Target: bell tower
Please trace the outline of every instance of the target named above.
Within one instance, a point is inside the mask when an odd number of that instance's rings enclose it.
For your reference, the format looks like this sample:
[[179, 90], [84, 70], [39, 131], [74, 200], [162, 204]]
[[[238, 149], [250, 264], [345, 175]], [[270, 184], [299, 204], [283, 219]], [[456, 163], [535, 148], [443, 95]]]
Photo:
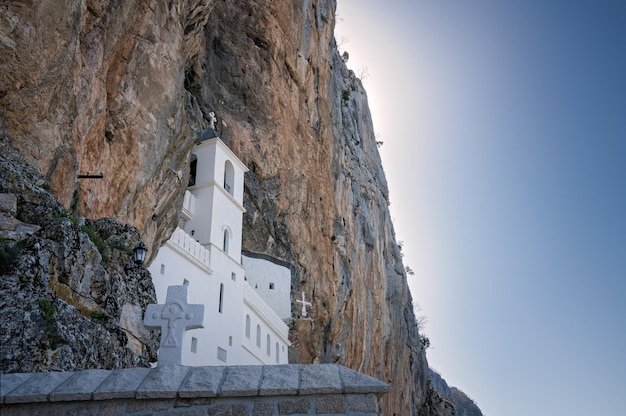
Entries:
[[243, 194], [244, 174], [249, 170], [211, 129], [202, 135], [194, 147], [191, 162], [191, 174], [189, 191], [193, 194], [196, 200], [195, 206], [199, 207], [191, 219], [186, 222], [184, 230], [207, 249], [217, 248], [239, 263], [241, 258], [242, 224], [242, 216], [245, 211], [243, 207]]

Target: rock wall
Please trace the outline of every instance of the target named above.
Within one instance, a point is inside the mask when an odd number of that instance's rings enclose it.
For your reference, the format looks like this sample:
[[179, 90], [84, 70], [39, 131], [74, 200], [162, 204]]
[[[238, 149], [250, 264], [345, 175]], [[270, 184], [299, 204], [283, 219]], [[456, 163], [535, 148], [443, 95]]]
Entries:
[[[0, 115], [5, 118], [9, 133], [28, 161], [44, 174], [62, 205], [75, 214], [91, 218], [110, 217], [136, 226], [149, 246], [158, 245], [171, 233], [179, 215], [188, 168], [188, 155], [194, 139], [190, 127], [190, 97], [184, 88], [185, 67], [199, 50], [202, 30], [212, 6], [213, 0], [143, 1], [99, 0], [67, 1], [45, 0], [36, 2], [11, 1], [0, 4]], [[79, 179], [80, 175], [102, 175], [103, 179]]]
[[452, 397], [452, 393], [450, 388], [445, 379], [443, 379], [439, 373], [429, 368], [429, 379], [431, 387], [435, 390], [442, 396], [451, 399]]
[[336, 362], [386, 381], [392, 385], [391, 393], [384, 399], [385, 414], [412, 414], [426, 397], [427, 362], [419, 344], [411, 297], [388, 209], [388, 190], [377, 147], [365, 92], [360, 82], [341, 60], [333, 37], [335, 1], [330, 0], [293, 2], [268, 1], [216, 3], [207, 23], [205, 52], [187, 74], [187, 84], [200, 105], [216, 112], [223, 138], [250, 169], [245, 187], [244, 249], [267, 254], [295, 264], [297, 276], [294, 294], [304, 290], [313, 303], [311, 314], [314, 320], [304, 337], [294, 334], [301, 362]]
[[[89, 218], [111, 217], [136, 226], [153, 255], [176, 224], [187, 180], [189, 155], [196, 131], [206, 128], [209, 111], [218, 116], [217, 131], [249, 168], [245, 187], [244, 249], [288, 261], [295, 269], [294, 294], [304, 290], [313, 303], [313, 320], [302, 337], [293, 329], [293, 339], [304, 340], [291, 355], [301, 362], [337, 362], [390, 383], [392, 387], [382, 404], [384, 414], [415, 414], [428, 397], [427, 364], [413, 315], [412, 301], [388, 209], [388, 191], [375, 140], [366, 95], [359, 80], [343, 65], [333, 37], [336, 0], [273, 1], [269, 0], [232, 1], [189, 0], [125, 2], [121, 0], [41, 1], [34, 3], [16, 1], [0, 4], [0, 115], [26, 160], [38, 168], [67, 212]], [[82, 175], [102, 173], [103, 179], [78, 178]]]
[[[429, 368], [429, 382], [433, 391], [431, 394], [432, 398], [431, 403], [438, 403], [441, 410], [449, 409], [449, 402], [453, 403], [456, 416], [483, 416], [481, 411], [474, 401], [467, 396], [464, 392], [454, 387], [449, 387], [445, 379], [442, 378], [440, 374]], [[439, 395], [439, 399], [435, 398]]]
[[13, 148], [0, 122], [0, 317], [0, 372], [64, 371], [97, 368], [122, 368], [148, 365], [148, 361], [156, 361], [157, 334], [146, 330], [141, 323], [144, 310], [149, 303], [156, 303], [156, 296], [149, 273], [145, 270], [132, 271], [127, 277], [121, 265], [130, 261], [129, 250], [140, 240], [136, 228], [107, 219], [93, 220], [76, 219], [66, 212], [51, 194], [48, 182], [33, 168], [27, 165], [19, 152]]

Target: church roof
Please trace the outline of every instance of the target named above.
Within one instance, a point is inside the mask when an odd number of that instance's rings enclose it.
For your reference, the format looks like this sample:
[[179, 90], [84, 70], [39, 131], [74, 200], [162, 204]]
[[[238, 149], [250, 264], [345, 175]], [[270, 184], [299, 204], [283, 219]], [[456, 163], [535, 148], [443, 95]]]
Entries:
[[198, 139], [197, 137], [196, 143], [200, 143], [204, 141], [219, 137], [219, 135], [214, 129], [210, 128], [209, 129], [198, 131], [197, 133]]

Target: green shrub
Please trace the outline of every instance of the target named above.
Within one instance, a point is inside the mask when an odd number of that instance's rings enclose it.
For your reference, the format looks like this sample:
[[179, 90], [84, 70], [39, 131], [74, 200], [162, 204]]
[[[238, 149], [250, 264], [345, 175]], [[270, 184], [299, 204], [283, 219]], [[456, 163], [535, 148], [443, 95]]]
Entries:
[[66, 218], [70, 220], [74, 225], [78, 225], [78, 220], [76, 219], [70, 214], [66, 211], [62, 209], [60, 209], [54, 214], [54, 218]]
[[106, 312], [100, 311], [94, 311], [90, 314], [93, 319], [100, 320], [105, 320], [107, 316]]
[[52, 301], [48, 299], [42, 299], [38, 302], [41, 313], [44, 319], [46, 337], [50, 343], [50, 347], [53, 351], [57, 348], [58, 344], [57, 339], [54, 335], [54, 329], [53, 325], [57, 309], [54, 305]]
[[109, 259], [105, 252], [105, 248], [107, 245], [100, 235], [96, 229], [91, 226], [87, 225], [83, 225], [79, 228], [88, 235], [89, 239], [93, 242], [96, 247], [102, 258], [103, 262], [108, 262]]
[[52, 328], [52, 323], [57, 311], [56, 307], [53, 304], [49, 299], [41, 299], [39, 302], [39, 307], [45, 322], [47, 332], [50, 332]]
[[350, 98], [351, 93], [350, 90], [347, 89], [342, 91], [342, 100], [345, 104]]

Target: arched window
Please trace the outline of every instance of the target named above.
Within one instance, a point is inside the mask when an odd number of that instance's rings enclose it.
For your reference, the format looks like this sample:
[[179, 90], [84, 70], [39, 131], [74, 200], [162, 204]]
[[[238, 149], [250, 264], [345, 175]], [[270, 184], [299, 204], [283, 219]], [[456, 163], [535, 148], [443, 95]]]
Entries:
[[224, 188], [229, 194], [233, 195], [234, 191], [234, 169], [232, 164], [228, 159], [225, 163], [224, 174]]
[[228, 253], [229, 244], [230, 234], [228, 230], [229, 229], [224, 229], [223, 244], [223, 251], [227, 253]]
[[190, 167], [190, 176], [188, 186], [194, 186], [196, 182], [197, 164], [197, 159], [196, 155], [191, 154]]
[[248, 339], [250, 338], [250, 328], [251, 324], [250, 317], [249, 315], [246, 315], [246, 319], [245, 334]]
[[257, 325], [256, 330], [256, 343], [257, 347], [261, 348], [261, 330], [260, 325]]
[[219, 313], [222, 313], [223, 307], [224, 288], [224, 284], [220, 284], [219, 301], [219, 310], [218, 308]]
[[269, 356], [271, 356], [271, 341], [269, 333], [266, 338], [266, 354]]
[[279, 346], [278, 341], [275, 345], [275, 352], [276, 358], [275, 356], [276, 362], [275, 360], [276, 364], [278, 364], [280, 363], [279, 352]]

